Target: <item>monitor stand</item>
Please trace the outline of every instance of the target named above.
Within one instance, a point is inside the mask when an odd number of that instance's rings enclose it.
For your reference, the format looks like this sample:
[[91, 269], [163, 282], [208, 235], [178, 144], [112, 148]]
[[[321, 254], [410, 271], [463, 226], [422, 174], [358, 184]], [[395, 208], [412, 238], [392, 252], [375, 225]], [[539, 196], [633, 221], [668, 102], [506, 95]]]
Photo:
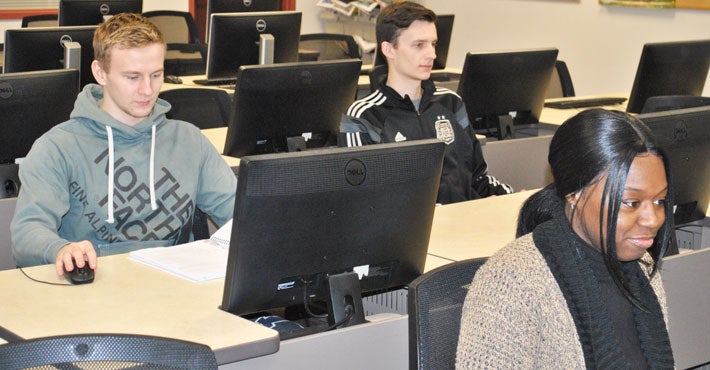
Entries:
[[500, 115], [496, 117], [497, 123], [497, 136], [498, 140], [512, 139], [515, 138], [515, 130], [514, 125], [513, 118], [509, 113], [504, 115]]
[[366, 322], [360, 289], [359, 277], [357, 273], [353, 272], [344, 273], [328, 276], [327, 281], [329, 293], [328, 312], [328, 321], [329, 325], [339, 328], [361, 324]]
[[261, 34], [259, 44], [259, 64], [263, 65], [274, 64], [274, 52], [275, 40], [272, 34]]
[[305, 138], [302, 136], [296, 136], [294, 137], [288, 137], [287, 140], [287, 148], [288, 152], [304, 151], [307, 147]]

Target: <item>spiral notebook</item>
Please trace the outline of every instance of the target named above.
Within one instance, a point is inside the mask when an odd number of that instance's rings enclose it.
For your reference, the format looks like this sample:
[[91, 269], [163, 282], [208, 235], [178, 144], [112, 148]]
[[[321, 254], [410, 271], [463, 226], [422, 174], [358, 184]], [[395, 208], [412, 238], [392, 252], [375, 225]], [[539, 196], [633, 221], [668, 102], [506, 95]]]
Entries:
[[196, 282], [216, 279], [225, 277], [229, 245], [231, 235], [232, 221], [230, 220], [213, 234], [210, 238], [173, 246], [142, 249], [130, 252], [131, 259], [191, 281]]

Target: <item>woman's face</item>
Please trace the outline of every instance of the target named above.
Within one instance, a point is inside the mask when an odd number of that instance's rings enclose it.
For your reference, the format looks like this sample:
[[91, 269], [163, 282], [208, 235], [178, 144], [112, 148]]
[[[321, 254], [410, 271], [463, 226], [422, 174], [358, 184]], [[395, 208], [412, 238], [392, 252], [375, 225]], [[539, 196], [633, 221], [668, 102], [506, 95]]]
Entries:
[[[661, 158], [651, 154], [644, 154], [636, 157], [631, 164], [623, 192], [617, 223], [616, 236], [617, 258], [621, 261], [631, 261], [640, 258], [653, 243], [656, 234], [665, 220], [664, 205], [668, 186], [664, 166]], [[596, 248], [601, 250], [599, 231], [601, 201], [607, 174], [581, 192], [575, 194], [569, 201], [574, 202], [577, 209], [573, 218], [573, 229], [584, 240]], [[606, 207], [604, 207], [602, 223], [606, 229]]]

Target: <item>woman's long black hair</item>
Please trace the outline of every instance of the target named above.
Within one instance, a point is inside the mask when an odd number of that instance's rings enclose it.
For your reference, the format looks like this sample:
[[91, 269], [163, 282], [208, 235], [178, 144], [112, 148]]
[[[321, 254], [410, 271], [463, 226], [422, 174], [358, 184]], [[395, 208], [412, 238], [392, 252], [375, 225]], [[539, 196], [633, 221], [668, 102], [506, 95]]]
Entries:
[[[673, 229], [672, 207], [674, 203], [672, 197], [673, 192], [670, 169], [667, 157], [661, 148], [657, 147], [655, 138], [649, 128], [638, 119], [626, 113], [599, 109], [591, 109], [582, 112], [569, 119], [556, 131], [551, 142], [548, 158], [554, 181], [549, 185], [529, 198], [521, 209], [518, 220], [517, 237], [529, 233], [539, 224], [552, 218], [554, 211], [564, 208], [566, 195], [581, 191], [607, 174], [601, 201], [602, 206], [600, 210], [600, 242], [606, 265], [614, 281], [626, 298], [639, 307], [639, 302], [631, 293], [618, 259], [615, 235], [620, 206], [628, 172], [633, 160], [639, 155], [647, 153], [659, 156], [663, 160], [668, 186], [668, 193], [664, 207], [665, 221], [659, 230], [649, 251], [655, 262], [653, 267], [652, 274], [656, 272], [668, 247]], [[606, 226], [603, 222], [606, 211]]]

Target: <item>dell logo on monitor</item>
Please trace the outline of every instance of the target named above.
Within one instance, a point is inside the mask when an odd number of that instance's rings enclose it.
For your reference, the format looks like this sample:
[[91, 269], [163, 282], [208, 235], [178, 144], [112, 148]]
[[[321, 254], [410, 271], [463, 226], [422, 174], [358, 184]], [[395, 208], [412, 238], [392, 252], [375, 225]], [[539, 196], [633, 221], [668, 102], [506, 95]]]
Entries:
[[0, 82], [0, 98], [5, 99], [11, 98], [14, 92], [13, 86], [6, 82]]
[[300, 80], [302, 85], [311, 85], [312, 83], [312, 77], [313, 77], [310, 71], [302, 71], [300, 75]]
[[251, 6], [252, 2], [252, 0], [243, 0], [243, 4], [248, 7], [249, 6]]
[[683, 141], [687, 140], [688, 136], [688, 132], [687, 125], [682, 121], [681, 121], [677, 123], [676, 124], [674, 128], [674, 140], [679, 141]]
[[366, 177], [366, 169], [364, 163], [356, 159], [352, 159], [346, 164], [345, 171], [345, 177], [347, 182], [353, 186], [357, 186], [363, 183]]
[[256, 23], [256, 28], [258, 32], [262, 32], [266, 30], [267, 25], [265, 20], [261, 19], [259, 19]]
[[110, 8], [108, 4], [101, 4], [99, 9], [101, 14], [104, 15], [108, 15], [110, 11]]

